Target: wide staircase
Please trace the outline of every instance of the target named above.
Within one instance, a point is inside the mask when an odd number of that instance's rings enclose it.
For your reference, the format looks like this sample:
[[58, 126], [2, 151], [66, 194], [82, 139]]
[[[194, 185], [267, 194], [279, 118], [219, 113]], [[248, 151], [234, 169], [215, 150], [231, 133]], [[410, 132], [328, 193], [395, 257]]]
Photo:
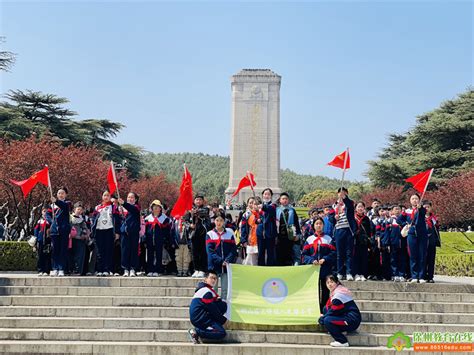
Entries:
[[336, 349], [328, 345], [332, 338], [317, 326], [291, 327], [260, 327], [237, 324], [232, 325], [225, 343], [194, 345], [188, 341], [187, 330], [190, 326], [188, 318], [188, 308], [197, 280], [189, 278], [162, 277], [158, 278], [121, 278], [72, 277], [56, 278], [12, 274], [0, 276], [0, 353], [36, 353], [139, 354], [250, 354], [254, 355], [267, 354], [374, 354], [395, 353], [394, 349], [386, 348], [388, 337], [399, 331], [407, 335], [417, 332], [474, 332], [474, 285], [448, 284], [413, 284], [386, 282], [345, 282], [352, 291], [362, 313], [363, 322], [357, 332], [349, 335], [350, 348]]

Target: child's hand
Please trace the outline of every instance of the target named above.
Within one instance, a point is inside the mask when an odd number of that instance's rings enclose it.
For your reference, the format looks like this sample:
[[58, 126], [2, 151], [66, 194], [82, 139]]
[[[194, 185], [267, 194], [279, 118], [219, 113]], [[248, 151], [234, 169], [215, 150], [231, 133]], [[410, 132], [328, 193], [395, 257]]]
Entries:
[[120, 198], [119, 197], [118, 202], [121, 206], [122, 205], [124, 204], [124, 200]]
[[54, 203], [58, 200], [54, 197], [51, 197], [51, 202]]

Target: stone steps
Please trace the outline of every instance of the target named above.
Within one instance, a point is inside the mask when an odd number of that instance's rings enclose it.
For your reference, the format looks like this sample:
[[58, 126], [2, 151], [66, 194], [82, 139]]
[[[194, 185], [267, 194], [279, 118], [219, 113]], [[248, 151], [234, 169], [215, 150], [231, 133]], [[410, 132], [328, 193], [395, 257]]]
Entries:
[[352, 291], [361, 310], [363, 321], [357, 332], [347, 335], [352, 346], [348, 349], [334, 349], [327, 345], [333, 340], [319, 325], [289, 326], [273, 326], [230, 323], [226, 343], [194, 346], [187, 340], [187, 330], [190, 326], [188, 306], [198, 280], [189, 278], [163, 277], [156, 278], [90, 277], [70, 277], [58, 278], [16, 275], [0, 278], [0, 353], [47, 353], [172, 354], [272, 354], [276, 352], [296, 354], [394, 354], [386, 346], [388, 337], [400, 330], [408, 335], [422, 331], [459, 332], [474, 331], [474, 285], [467, 285], [443, 283], [429, 284], [414, 284], [387, 282], [344, 282]]
[[[185, 318], [189, 316], [189, 311], [188, 307], [131, 307], [72, 306], [36, 306], [34, 307], [24, 306], [1, 307], [0, 316], [5, 317], [67, 317], [94, 318], [98, 317], [111, 318]], [[385, 311], [380, 311], [376, 313], [368, 311], [361, 311], [363, 321], [372, 322], [387, 322], [410, 323], [414, 322], [425, 323], [464, 324], [474, 324], [474, 314], [458, 313], [437, 313], [415, 312], [405, 313]]]
[[[164, 288], [160, 287], [125, 287], [109, 286], [107, 287], [95, 286], [0, 286], [0, 296], [6, 296], [13, 295], [18, 296], [23, 295], [38, 296], [45, 295], [92, 296], [129, 296], [138, 297], [175, 296], [188, 297], [192, 296], [194, 292], [194, 288], [188, 287], [176, 287], [176, 286]], [[474, 303], [474, 294], [466, 293], [439, 293], [421, 292], [417, 293], [405, 292], [372, 291], [362, 290], [357, 290], [352, 292], [356, 299], [365, 299], [377, 301], [405, 301], [428, 302], [444, 302], [451, 303], [455, 302], [466, 303]]]
[[[194, 346], [188, 342], [184, 343], [140, 342], [97, 342], [65, 341], [2, 341], [0, 344], [0, 352], [17, 353], [26, 353], [30, 352], [39, 353], [63, 353], [112, 354], [116, 355], [129, 354], [145, 355], [149, 354], [178, 355], [188, 354], [191, 355], [220, 355], [224, 354], [229, 355], [273, 355], [277, 353], [300, 355], [315, 355], [313, 354], [334, 355], [342, 354], [361, 355], [372, 354], [393, 355], [394, 351], [383, 346], [379, 347], [353, 347], [342, 349], [335, 349], [331, 347], [322, 345], [294, 345], [266, 343], [218, 344], [205, 344], [198, 346]], [[415, 353], [411, 351], [404, 351], [404, 354]]]
[[[160, 296], [155, 297], [111, 296], [97, 296], [93, 295], [83, 296], [72, 296], [68, 295], [52, 296], [0, 296], [0, 306], [117, 306], [140, 307], [151, 307], [176, 306], [181, 307], [188, 306], [190, 301], [190, 297], [180, 296], [177, 291], [178, 295]], [[360, 309], [364, 311], [389, 311], [412, 312], [457, 313], [474, 313], [474, 303], [423, 302], [401, 301], [383, 301], [364, 299], [357, 299], [357, 303]]]
[[[190, 325], [188, 318], [167, 318], [163, 317], [155, 318], [108, 318], [102, 317], [98, 318], [88, 317], [0, 317], [0, 324], [5, 328], [27, 328], [31, 327], [60, 329], [67, 328], [81, 329], [86, 328], [127, 329], [188, 329]], [[451, 324], [429, 323], [371, 322], [363, 322], [359, 328], [360, 332], [379, 334], [392, 334], [398, 331], [403, 330], [406, 335], [418, 331], [461, 332], [474, 331], [474, 325], [470, 324]], [[244, 330], [260, 330], [317, 331], [320, 329], [318, 325], [286, 326], [276, 326], [250, 325], [237, 323], [233, 323], [229, 329]]]
[[[141, 277], [130, 278], [118, 277], [38, 277], [34, 275], [28, 277], [12, 275], [8, 277], [0, 277], [0, 286], [65, 286], [126, 287], [169, 287], [194, 288], [199, 279], [188, 278], [168, 277], [159, 277], [155, 278]], [[366, 291], [414, 292], [447, 293], [463, 293], [474, 294], [474, 285], [454, 284], [448, 283], [420, 284], [403, 283], [387, 281], [368, 281], [364, 282], [344, 281], [343, 283], [353, 291], [361, 290]]]
[[[103, 341], [126, 342], [141, 341], [176, 342], [188, 342], [187, 330], [171, 330], [127, 329], [79, 329], [59, 329], [15, 328], [0, 328], [0, 340], [37, 340], [60, 341], [66, 340], [77, 341]], [[318, 332], [266, 332], [229, 330], [226, 342], [245, 343], [260, 343], [293, 344], [309, 345], [316, 344], [328, 344], [332, 339], [329, 334]], [[356, 332], [348, 336], [350, 343], [355, 346], [384, 346], [387, 342], [388, 335], [377, 335], [360, 333]]]

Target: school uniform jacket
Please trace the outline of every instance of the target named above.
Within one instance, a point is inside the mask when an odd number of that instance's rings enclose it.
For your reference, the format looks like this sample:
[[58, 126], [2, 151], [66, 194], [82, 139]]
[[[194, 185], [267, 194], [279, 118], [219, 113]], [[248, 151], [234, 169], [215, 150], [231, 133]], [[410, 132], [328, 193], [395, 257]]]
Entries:
[[140, 217], [140, 206], [137, 204], [130, 204], [126, 202], [123, 205], [124, 210], [123, 215], [124, 218], [120, 229], [121, 233], [135, 234], [138, 235], [140, 231], [141, 224]]
[[407, 224], [411, 225], [408, 232], [408, 236], [414, 237], [418, 237], [422, 238], [427, 236], [427, 230], [425, 218], [426, 218], [426, 209], [423, 207], [419, 208], [411, 209], [407, 209], [397, 218], [397, 223], [403, 227]]
[[106, 203], [108, 204], [104, 204], [98, 205], [96, 206], [93, 213], [91, 217], [91, 223], [92, 237], [95, 237], [96, 232], [97, 228], [97, 224], [99, 219], [100, 213], [103, 209], [109, 207], [107, 206], [112, 206], [112, 216], [113, 234], [118, 233], [119, 229], [120, 231], [121, 218], [119, 210], [117, 206], [111, 203]]
[[332, 321], [333, 324], [342, 326], [346, 325], [350, 322], [356, 324], [361, 322], [361, 315], [359, 310], [353, 298], [351, 293], [348, 289], [341, 285], [339, 285], [331, 294], [323, 310], [323, 317], [320, 318], [319, 322], [320, 324], [324, 323], [324, 317], [333, 317], [343, 318], [340, 320]]
[[234, 233], [230, 228], [226, 228], [223, 232], [219, 233], [216, 229], [209, 231], [206, 236], [206, 248], [208, 259], [208, 269], [213, 270], [219, 273], [223, 272], [222, 271], [222, 265], [225, 260], [228, 263], [234, 263], [237, 257], [237, 250]]
[[385, 228], [385, 232], [387, 236], [386, 239], [388, 239], [389, 243], [390, 246], [398, 248], [401, 248], [401, 241], [402, 237], [401, 232], [401, 226], [397, 223], [397, 218], [392, 216], [386, 221]]
[[217, 293], [213, 290], [211, 286], [203, 282], [200, 282], [197, 287], [190, 305], [190, 322], [196, 327], [201, 328], [205, 328], [212, 325], [215, 321], [220, 324], [224, 324], [226, 320], [224, 316], [227, 309], [227, 304], [220, 299]]
[[302, 254], [302, 263], [307, 265], [312, 264], [315, 260], [319, 260], [323, 259], [326, 261], [321, 265], [320, 272], [320, 277], [323, 278], [328, 275], [332, 273], [336, 259], [336, 249], [334, 240], [328, 235], [323, 234], [319, 235], [313, 235], [307, 238], [304, 244]]
[[145, 235], [147, 239], [152, 238], [156, 240], [163, 240], [164, 245], [168, 246], [173, 243], [172, 238], [171, 232], [172, 226], [172, 222], [165, 214], [161, 213], [158, 217], [153, 216], [153, 214], [149, 214], [145, 219]]
[[51, 235], [65, 235], [69, 236], [71, 230], [71, 226], [69, 218], [70, 214], [71, 206], [71, 202], [67, 200], [64, 201], [58, 200], [54, 204], [54, 219], [53, 216], [53, 208], [51, 205], [48, 209], [46, 214], [46, 218], [48, 222], [51, 226]]
[[44, 242], [46, 235], [46, 230], [49, 226], [48, 220], [41, 218], [40, 219], [35, 226], [34, 231], [34, 235], [37, 239], [37, 242]]

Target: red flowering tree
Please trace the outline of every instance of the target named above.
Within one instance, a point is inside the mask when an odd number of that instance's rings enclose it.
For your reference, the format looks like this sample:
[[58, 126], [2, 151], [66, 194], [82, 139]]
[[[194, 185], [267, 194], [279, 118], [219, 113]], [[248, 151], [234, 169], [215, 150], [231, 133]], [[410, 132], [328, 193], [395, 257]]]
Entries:
[[[4, 217], [8, 214], [6, 223], [18, 232], [18, 236], [26, 236], [31, 235], [35, 224], [40, 216], [41, 205], [50, 202], [50, 194], [47, 188], [38, 184], [25, 199], [20, 189], [10, 183], [10, 179], [17, 180], [24, 180], [47, 164], [49, 168], [53, 195], [60, 186], [66, 186], [69, 192], [68, 198], [73, 202], [82, 201], [86, 207], [92, 207], [100, 202], [102, 192], [107, 188], [107, 177], [108, 162], [103, 161], [103, 153], [93, 147], [86, 147], [74, 145], [64, 146], [59, 141], [46, 136], [38, 140], [35, 136], [19, 141], [12, 141], [0, 140], [0, 208], [1, 219], [5, 222]], [[126, 175], [126, 171], [117, 171], [120, 190], [127, 191], [131, 185]]]
[[441, 225], [448, 227], [465, 227], [474, 225], [474, 170], [460, 174], [448, 180], [435, 191], [426, 193], [426, 198], [432, 201], [434, 212], [440, 220]]
[[131, 190], [139, 195], [140, 199], [139, 203], [143, 209], [148, 208], [153, 200], [158, 199], [163, 203], [170, 207], [176, 202], [179, 192], [178, 186], [174, 183], [169, 181], [164, 174], [161, 174], [156, 176], [139, 178], [139, 179], [131, 184]]

